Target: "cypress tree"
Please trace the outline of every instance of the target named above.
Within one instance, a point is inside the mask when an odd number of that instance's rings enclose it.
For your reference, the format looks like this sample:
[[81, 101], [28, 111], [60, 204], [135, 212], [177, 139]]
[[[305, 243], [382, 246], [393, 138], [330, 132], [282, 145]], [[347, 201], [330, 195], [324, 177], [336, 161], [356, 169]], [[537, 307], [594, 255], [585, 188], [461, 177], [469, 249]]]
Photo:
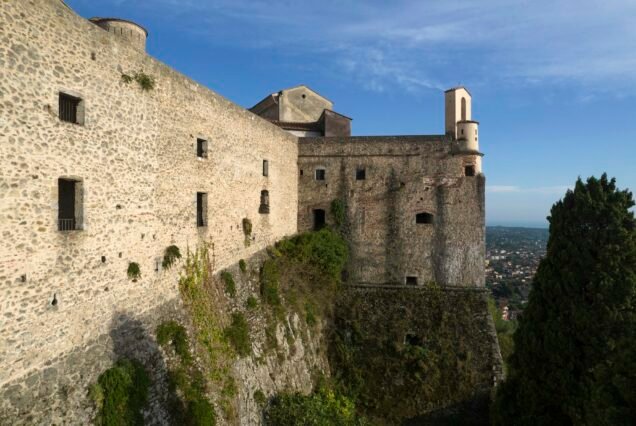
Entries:
[[520, 319], [519, 327], [514, 336], [515, 350], [510, 360], [508, 377], [498, 388], [492, 411], [493, 425], [636, 425], [636, 297], [636, 236], [634, 214], [629, 210], [634, 204], [631, 192], [616, 189], [615, 179], [609, 180], [604, 173], [600, 179], [589, 178], [585, 184], [579, 178], [573, 191], [569, 189], [564, 198], [553, 206], [549, 217], [550, 231], [546, 257], [541, 261], [534, 279], [527, 306]]

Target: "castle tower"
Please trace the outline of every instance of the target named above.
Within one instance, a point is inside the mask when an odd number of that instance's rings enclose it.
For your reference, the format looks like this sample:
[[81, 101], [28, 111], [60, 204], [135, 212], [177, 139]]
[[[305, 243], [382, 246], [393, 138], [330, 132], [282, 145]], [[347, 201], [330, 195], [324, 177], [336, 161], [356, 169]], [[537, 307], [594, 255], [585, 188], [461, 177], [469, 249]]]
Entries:
[[471, 108], [472, 104], [471, 96], [467, 89], [463, 87], [457, 87], [445, 91], [445, 129], [446, 135], [451, 136], [458, 141], [460, 151], [467, 154], [474, 153], [474, 164], [476, 173], [481, 173], [481, 154], [479, 154], [478, 133], [478, 122], [473, 120]]
[[130, 44], [137, 49], [145, 52], [146, 48], [146, 42], [148, 34], [147, 30], [141, 26], [131, 21], [115, 18], [103, 18], [95, 17], [90, 19], [90, 21], [103, 29], [124, 39]]

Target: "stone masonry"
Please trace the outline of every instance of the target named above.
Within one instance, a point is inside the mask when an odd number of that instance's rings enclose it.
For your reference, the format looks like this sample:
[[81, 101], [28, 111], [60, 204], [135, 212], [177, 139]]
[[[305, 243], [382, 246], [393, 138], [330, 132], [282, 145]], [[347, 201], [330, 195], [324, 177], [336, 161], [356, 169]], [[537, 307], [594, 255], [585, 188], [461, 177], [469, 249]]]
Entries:
[[[217, 270], [230, 265], [297, 231], [297, 138], [181, 75], [115, 35], [78, 16], [59, 0], [6, 0], [0, 6], [0, 232], [4, 243], [0, 249], [0, 385], [3, 389], [57, 358], [109, 332], [113, 317], [121, 311], [139, 317], [177, 299], [177, 270], [162, 271], [160, 264], [165, 248], [174, 243], [184, 252], [201, 244], [208, 244]], [[82, 205], [81, 230], [58, 231], [58, 178], [73, 179], [81, 184], [78, 196]], [[61, 121], [58, 113], [60, 92], [82, 99], [83, 125]], [[124, 84], [121, 73], [142, 72], [155, 78], [154, 90], [143, 91], [135, 82]], [[207, 226], [197, 227], [197, 192], [207, 193]], [[253, 241], [246, 247], [240, 222], [248, 217], [253, 225]], [[134, 282], [126, 276], [129, 262], [139, 263], [142, 277]], [[208, 158], [197, 157], [197, 138], [208, 140]], [[259, 214], [262, 190], [269, 191], [269, 214]], [[262, 160], [269, 160], [269, 176], [262, 176]]]
[[[163, 270], [161, 262], [166, 247], [176, 244], [183, 252], [207, 244], [215, 272], [249, 258], [285, 236], [335, 222], [330, 207], [334, 199], [345, 203], [345, 230], [353, 255], [348, 270], [352, 284], [423, 284], [432, 280], [443, 286], [484, 286], [484, 182], [477, 142], [477, 123], [470, 120], [470, 94], [461, 87], [446, 94], [454, 103], [454, 131], [432, 136], [350, 137], [350, 119], [330, 110], [334, 104], [302, 85], [290, 89], [284, 102], [277, 97], [261, 104], [264, 117], [238, 106], [144, 53], [147, 31], [133, 22], [110, 18], [82, 19], [60, 0], [0, 0], [0, 232], [4, 244], [0, 247], [0, 421], [24, 417], [30, 402], [48, 393], [66, 393], [74, 380], [82, 386], [92, 381], [131, 341], [117, 337], [141, 334], [120, 329], [121, 324], [133, 324], [148, 335], [161, 320], [182, 316], [178, 294], [178, 268]], [[254, 225], [248, 245], [241, 224], [245, 217]], [[131, 263], [139, 264], [141, 276], [131, 280], [126, 273]], [[296, 135], [276, 125], [281, 120], [294, 124]], [[457, 128], [475, 133], [468, 143]], [[150, 364], [160, 362], [149, 351]], [[77, 377], [68, 375], [77, 365]]]

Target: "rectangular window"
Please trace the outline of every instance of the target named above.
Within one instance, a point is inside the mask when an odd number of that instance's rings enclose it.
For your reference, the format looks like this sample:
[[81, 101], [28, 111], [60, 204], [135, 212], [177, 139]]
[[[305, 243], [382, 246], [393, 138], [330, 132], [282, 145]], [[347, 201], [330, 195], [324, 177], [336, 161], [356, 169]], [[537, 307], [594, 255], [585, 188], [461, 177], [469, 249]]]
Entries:
[[59, 116], [60, 120], [76, 124], [83, 124], [83, 116], [82, 99], [74, 96], [69, 95], [65, 93], [59, 92]]
[[81, 181], [70, 179], [59, 178], [58, 181], [58, 231], [65, 231], [81, 230], [82, 220], [82, 188]]
[[269, 175], [269, 167], [268, 160], [263, 160], [262, 166], [262, 170], [263, 176], [267, 176], [266, 177]]
[[208, 158], [208, 141], [203, 139], [198, 138], [197, 141], [197, 157], [202, 158]]
[[407, 276], [406, 279], [406, 284], [409, 285], [416, 285], [418, 284], [418, 280], [416, 276]]
[[465, 176], [470, 177], [476, 176], [475, 175], [475, 166], [473, 165], [466, 165], [464, 169]]
[[324, 181], [326, 177], [326, 170], [321, 168], [322, 169], [316, 169], [315, 172], [315, 180], [320, 181]]
[[207, 193], [197, 192], [197, 227], [207, 227]]
[[364, 168], [357, 168], [356, 171], [356, 180], [365, 180], [366, 178], [366, 169]]

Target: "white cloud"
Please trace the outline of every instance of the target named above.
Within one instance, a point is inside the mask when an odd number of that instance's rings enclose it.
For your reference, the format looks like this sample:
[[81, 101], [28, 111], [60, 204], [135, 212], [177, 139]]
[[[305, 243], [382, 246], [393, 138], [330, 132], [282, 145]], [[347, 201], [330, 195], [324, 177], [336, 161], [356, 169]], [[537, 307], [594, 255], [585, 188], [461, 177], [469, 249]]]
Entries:
[[[385, 90], [395, 87], [410, 91], [448, 87], [460, 80], [469, 85], [484, 84], [541, 84], [547, 82], [578, 85], [590, 92], [636, 93], [636, 27], [633, 23], [636, 12], [636, 2], [632, 0], [490, 0], [398, 0], [391, 2], [371, 0], [365, 2], [326, 0], [321, 1], [254, 0], [148, 0], [143, 2], [130, 0], [130, 6], [169, 22], [181, 31], [190, 31], [198, 37], [206, 37], [210, 43], [254, 48], [283, 49], [287, 51], [321, 56], [321, 64], [344, 70], [344, 74], [371, 90]], [[123, 0], [102, 0], [115, 5]]]
[[572, 189], [572, 187], [567, 185], [562, 185], [538, 187], [523, 187], [512, 185], [486, 185], [486, 191], [490, 193], [509, 193], [532, 194], [555, 195], [563, 195], [568, 189]]

